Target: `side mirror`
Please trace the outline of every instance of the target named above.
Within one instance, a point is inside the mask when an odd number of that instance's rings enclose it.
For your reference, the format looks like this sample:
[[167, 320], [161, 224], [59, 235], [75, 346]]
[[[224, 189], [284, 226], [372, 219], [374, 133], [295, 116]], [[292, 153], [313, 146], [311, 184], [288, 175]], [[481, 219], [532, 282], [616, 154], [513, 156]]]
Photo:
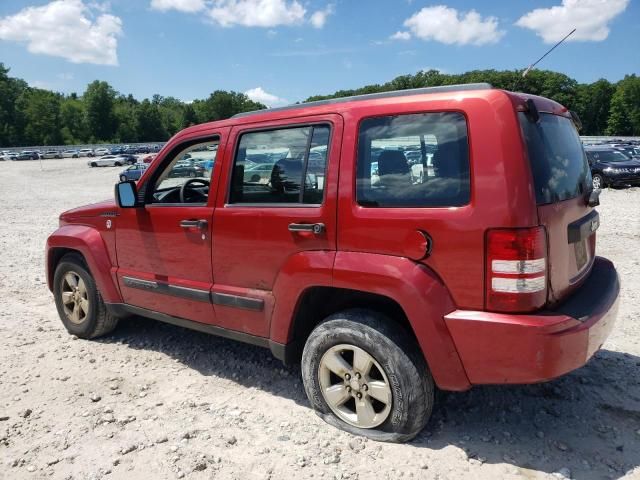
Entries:
[[119, 207], [124, 208], [134, 208], [140, 205], [137, 199], [137, 195], [136, 186], [135, 181], [129, 180], [116, 184], [115, 192], [116, 200]]

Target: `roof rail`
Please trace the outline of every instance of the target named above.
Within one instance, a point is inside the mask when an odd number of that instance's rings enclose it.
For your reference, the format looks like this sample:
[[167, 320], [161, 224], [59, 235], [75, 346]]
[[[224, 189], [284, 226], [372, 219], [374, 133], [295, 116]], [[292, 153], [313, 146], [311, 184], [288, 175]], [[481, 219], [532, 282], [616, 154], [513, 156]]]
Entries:
[[390, 91], [337, 98], [290, 105], [282, 107], [263, 109], [239, 113], [230, 118], [238, 118], [263, 113], [277, 112], [309, 107], [336, 104], [354, 101], [358, 101], [389, 98], [434, 93], [493, 89], [492, 85], [488, 83], [471, 83], [467, 84], [450, 85]]

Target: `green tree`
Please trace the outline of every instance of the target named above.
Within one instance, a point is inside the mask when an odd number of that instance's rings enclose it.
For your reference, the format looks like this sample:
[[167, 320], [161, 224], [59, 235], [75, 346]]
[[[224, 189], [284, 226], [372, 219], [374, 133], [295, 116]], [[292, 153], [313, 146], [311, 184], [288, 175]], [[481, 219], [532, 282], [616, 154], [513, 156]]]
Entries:
[[136, 113], [137, 120], [139, 140], [144, 142], [149, 141], [163, 141], [167, 139], [168, 135], [162, 124], [162, 118], [157, 104], [145, 99], [139, 106]]
[[24, 143], [31, 145], [58, 145], [62, 143], [61, 125], [60, 116], [60, 107], [61, 95], [41, 89], [28, 88], [21, 94], [16, 103], [16, 108], [20, 110], [21, 119], [24, 123]]
[[583, 126], [581, 134], [586, 135], [603, 135], [606, 130], [612, 98], [615, 88], [610, 82], [604, 79], [600, 79], [592, 84], [583, 84], [578, 86], [577, 93], [577, 104], [575, 109], [580, 116]]
[[86, 116], [83, 103], [74, 93], [72, 95], [62, 100], [60, 108], [60, 118], [62, 129], [61, 135], [65, 144], [77, 144], [86, 142], [88, 138], [88, 129], [86, 121]]
[[90, 137], [95, 140], [100, 141], [109, 141], [114, 137], [117, 129], [117, 120], [115, 114], [115, 107], [116, 91], [106, 82], [97, 80], [89, 84], [83, 96], [83, 100], [85, 103], [87, 122]]

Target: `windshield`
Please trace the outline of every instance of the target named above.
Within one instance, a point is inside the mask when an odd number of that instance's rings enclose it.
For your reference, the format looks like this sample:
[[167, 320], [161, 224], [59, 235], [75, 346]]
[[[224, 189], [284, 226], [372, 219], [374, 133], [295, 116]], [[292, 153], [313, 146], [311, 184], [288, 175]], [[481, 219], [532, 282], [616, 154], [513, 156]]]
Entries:
[[621, 152], [613, 150], [602, 150], [600, 151], [592, 151], [591, 154], [596, 161], [605, 162], [625, 162], [631, 159]]
[[586, 192], [591, 182], [591, 173], [577, 132], [571, 120], [567, 118], [551, 114], [541, 113], [538, 122], [534, 122], [521, 112], [519, 116], [523, 134], [533, 175], [537, 204], [540, 205], [558, 202], [574, 198]]

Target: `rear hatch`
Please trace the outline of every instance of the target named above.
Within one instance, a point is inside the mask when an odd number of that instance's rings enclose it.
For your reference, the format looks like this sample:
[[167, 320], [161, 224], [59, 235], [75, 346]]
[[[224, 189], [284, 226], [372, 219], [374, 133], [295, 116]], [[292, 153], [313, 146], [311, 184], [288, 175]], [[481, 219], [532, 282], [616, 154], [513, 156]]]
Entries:
[[537, 121], [525, 112], [518, 112], [534, 180], [539, 221], [546, 229], [548, 241], [548, 291], [547, 304], [552, 305], [565, 298], [586, 279], [592, 267], [595, 256], [595, 232], [599, 225], [598, 213], [588, 205], [588, 198], [592, 188], [591, 173], [577, 132], [571, 119], [563, 116], [549, 113], [540, 113]]

